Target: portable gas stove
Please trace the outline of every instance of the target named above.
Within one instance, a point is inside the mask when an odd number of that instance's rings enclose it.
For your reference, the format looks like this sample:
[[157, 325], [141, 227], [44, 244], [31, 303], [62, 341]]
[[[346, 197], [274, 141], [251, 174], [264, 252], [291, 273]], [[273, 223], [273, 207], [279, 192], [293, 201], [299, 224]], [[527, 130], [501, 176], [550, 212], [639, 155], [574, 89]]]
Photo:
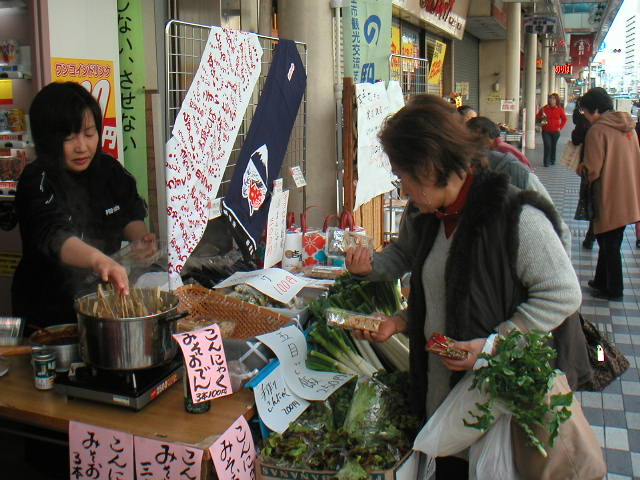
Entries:
[[168, 364], [153, 368], [127, 371], [110, 371], [87, 366], [83, 366], [73, 369], [67, 374], [58, 375], [54, 385], [55, 391], [68, 397], [84, 399], [122, 406], [136, 410], [140, 410], [175, 383], [182, 376], [183, 366], [182, 358], [180, 354]]

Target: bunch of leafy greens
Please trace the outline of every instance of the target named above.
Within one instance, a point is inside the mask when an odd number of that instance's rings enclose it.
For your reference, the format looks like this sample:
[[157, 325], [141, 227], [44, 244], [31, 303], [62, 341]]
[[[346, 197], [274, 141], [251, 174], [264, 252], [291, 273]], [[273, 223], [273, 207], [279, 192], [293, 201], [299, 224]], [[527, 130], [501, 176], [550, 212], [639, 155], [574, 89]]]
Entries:
[[[336, 471], [336, 478], [342, 480], [356, 480], [369, 478], [369, 472], [391, 468], [411, 447], [414, 437], [420, 426], [418, 419], [409, 414], [408, 393], [408, 375], [404, 372], [382, 373], [374, 379], [362, 379], [358, 382], [354, 379], [340, 388], [326, 402], [315, 402], [282, 434], [273, 433], [264, 441], [261, 452], [266, 461], [281, 466], [320, 471]], [[372, 416], [372, 410], [378, 413]]]
[[543, 456], [547, 456], [544, 443], [535, 435], [535, 428], [546, 428], [549, 434], [549, 446], [553, 446], [561, 424], [570, 418], [571, 413], [568, 407], [572, 404], [573, 393], [551, 395], [546, 399], [548, 393], [553, 385], [557, 373], [548, 362], [556, 356], [556, 351], [547, 344], [552, 334], [538, 331], [532, 331], [526, 334], [514, 329], [505, 337], [501, 337], [496, 346], [494, 355], [481, 354], [479, 358], [486, 358], [488, 365], [475, 371], [472, 387], [479, 390], [486, 390], [490, 399], [484, 404], [476, 404], [481, 414], [469, 413], [478, 420], [474, 423], [464, 421], [466, 426], [485, 431], [491, 427], [495, 420], [490, 410], [495, 400], [504, 405], [512, 414], [512, 418], [525, 432], [530, 445], [535, 446]]

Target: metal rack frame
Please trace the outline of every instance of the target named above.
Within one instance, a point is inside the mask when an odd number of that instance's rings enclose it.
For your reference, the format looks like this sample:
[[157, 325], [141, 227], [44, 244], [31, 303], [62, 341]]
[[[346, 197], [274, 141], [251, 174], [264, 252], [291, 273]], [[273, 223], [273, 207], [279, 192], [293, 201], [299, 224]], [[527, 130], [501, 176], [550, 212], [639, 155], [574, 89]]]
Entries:
[[[165, 28], [166, 102], [166, 141], [170, 138], [175, 119], [196, 73], [212, 26], [170, 19]], [[261, 35], [257, 35], [263, 51], [261, 63], [261, 72], [248, 105], [232, 149], [217, 196], [222, 198], [227, 189], [242, 146], [254, 115], [271, 63], [275, 46], [280, 38]], [[284, 189], [297, 189], [291, 176], [282, 174], [298, 164], [306, 175], [307, 129], [307, 108], [305, 91], [291, 134], [281, 173]], [[304, 66], [307, 67], [307, 47], [305, 43], [295, 42]], [[302, 205], [306, 207], [306, 188], [302, 187]]]

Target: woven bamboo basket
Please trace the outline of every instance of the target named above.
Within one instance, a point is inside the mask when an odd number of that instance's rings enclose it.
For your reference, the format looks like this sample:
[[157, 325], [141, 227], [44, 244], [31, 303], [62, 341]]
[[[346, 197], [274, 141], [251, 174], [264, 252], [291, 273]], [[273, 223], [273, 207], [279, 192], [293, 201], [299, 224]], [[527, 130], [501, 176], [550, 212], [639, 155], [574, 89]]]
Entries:
[[216, 322], [225, 323], [225, 328], [221, 327], [222, 335], [225, 339], [232, 339], [243, 340], [274, 331], [290, 322], [290, 318], [263, 307], [258, 306], [198, 285], [186, 285], [178, 288], [174, 293], [179, 297], [178, 312], [189, 311], [189, 316], [184, 319], [187, 323], [205, 320], [208, 324]]

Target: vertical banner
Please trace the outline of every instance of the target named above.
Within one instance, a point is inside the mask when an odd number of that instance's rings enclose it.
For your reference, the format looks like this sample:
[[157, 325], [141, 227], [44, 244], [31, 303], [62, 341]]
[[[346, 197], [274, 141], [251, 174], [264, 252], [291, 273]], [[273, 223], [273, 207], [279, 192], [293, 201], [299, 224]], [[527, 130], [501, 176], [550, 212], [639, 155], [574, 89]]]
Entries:
[[576, 69], [589, 66], [590, 59], [593, 53], [593, 34], [585, 34], [581, 35], [571, 35], [570, 46], [570, 55], [573, 67]]
[[115, 91], [113, 62], [105, 60], [75, 59], [66, 58], [51, 58], [52, 82], [65, 82], [69, 81], [78, 83], [85, 87], [97, 100], [101, 108], [103, 115], [102, 142], [102, 151], [118, 159], [117, 133], [115, 112], [116, 112], [114, 95]]
[[352, 77], [354, 83], [373, 83], [377, 80], [389, 80], [389, 55], [391, 51], [392, 0], [350, 0], [343, 17], [345, 77]]
[[146, 141], [145, 100], [144, 88], [145, 82], [145, 67], [142, 12], [141, 0], [118, 0], [119, 55], [121, 104], [123, 137], [124, 165], [137, 181], [138, 191], [143, 198], [148, 202], [147, 154]]
[[428, 84], [434, 84], [438, 85], [440, 84], [443, 66], [446, 50], [446, 44], [440, 41], [436, 41], [435, 46], [428, 77]]

